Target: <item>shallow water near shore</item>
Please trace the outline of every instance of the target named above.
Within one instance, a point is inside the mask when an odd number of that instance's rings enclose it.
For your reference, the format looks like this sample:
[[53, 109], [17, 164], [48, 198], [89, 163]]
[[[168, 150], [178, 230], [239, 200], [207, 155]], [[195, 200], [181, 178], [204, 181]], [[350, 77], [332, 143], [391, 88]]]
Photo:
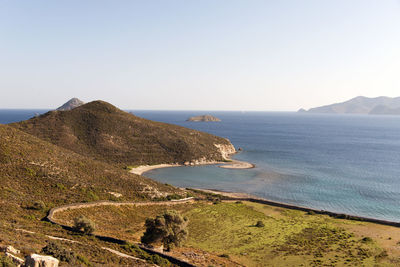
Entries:
[[236, 147], [242, 147], [244, 151], [233, 158], [256, 164], [256, 168], [243, 170], [222, 169], [215, 166], [184, 167], [157, 169], [146, 172], [145, 175], [156, 180], [178, 186], [204, 188], [247, 193], [280, 202], [336, 212], [400, 222], [400, 126], [400, 116], [324, 115], [289, 113], [255, 112], [212, 112], [211, 114], [223, 119], [221, 123], [201, 123], [185, 122], [185, 119], [193, 114], [201, 114], [193, 112], [153, 112], [133, 111], [137, 115], [154, 120], [177, 124], [229, 138]]
[[[157, 169], [146, 172], [145, 175], [156, 180], [182, 187], [205, 188], [247, 193], [275, 201], [336, 212], [400, 222], [400, 116], [323, 115], [291, 113], [256, 112], [132, 111], [135, 115], [154, 120], [176, 124], [229, 138], [236, 148], [242, 147], [243, 151], [234, 158], [256, 164], [255, 169], [224, 169], [214, 166], [180, 167]], [[0, 110], [0, 123], [8, 123], [29, 118], [45, 110]], [[219, 117], [223, 122], [198, 123], [185, 121], [188, 117], [207, 113]]]

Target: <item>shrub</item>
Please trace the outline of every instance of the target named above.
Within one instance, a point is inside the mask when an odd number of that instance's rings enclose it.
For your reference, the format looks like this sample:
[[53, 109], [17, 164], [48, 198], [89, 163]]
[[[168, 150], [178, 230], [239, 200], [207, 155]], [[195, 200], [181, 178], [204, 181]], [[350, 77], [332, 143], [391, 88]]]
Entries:
[[222, 202], [220, 198], [217, 198], [213, 200], [213, 203], [214, 205], [219, 204]]
[[174, 246], [179, 246], [182, 241], [186, 239], [188, 234], [187, 227], [188, 221], [186, 217], [182, 217], [179, 213], [173, 210], [171, 210], [163, 213], [155, 218], [147, 218], [145, 224], [146, 230], [144, 234], [141, 239], [142, 242], [146, 244], [161, 243], [169, 250]]
[[366, 243], [374, 241], [371, 239], [373, 238], [368, 237], [364, 237], [362, 240], [362, 242]]
[[43, 201], [39, 200], [40, 201], [35, 201], [32, 205], [28, 207], [29, 209], [38, 210], [44, 210], [46, 207], [45, 203]]
[[256, 222], [258, 223], [255, 224], [256, 227], [260, 227], [260, 228], [265, 226], [265, 223], [264, 225], [263, 221], [260, 220]]
[[74, 231], [80, 232], [84, 234], [91, 235], [95, 230], [95, 224], [90, 220], [84, 216], [81, 216], [74, 219], [74, 228], [73, 226]]
[[87, 266], [92, 266], [92, 264], [90, 262], [85, 256], [81, 255], [77, 255], [77, 258], [79, 261]]
[[166, 197], [168, 201], [169, 200], [177, 200], [182, 199], [182, 196], [177, 194], [171, 194]]
[[16, 267], [16, 266], [12, 261], [12, 260], [5, 256], [0, 256], [0, 267]]
[[231, 257], [227, 254], [222, 254], [218, 256], [221, 257], [229, 259]]
[[74, 252], [66, 249], [62, 246], [52, 241], [50, 241], [46, 246], [42, 248], [42, 253], [45, 253], [46, 255], [50, 255], [60, 260], [61, 261], [67, 262], [71, 264], [74, 264], [76, 260], [76, 257]]

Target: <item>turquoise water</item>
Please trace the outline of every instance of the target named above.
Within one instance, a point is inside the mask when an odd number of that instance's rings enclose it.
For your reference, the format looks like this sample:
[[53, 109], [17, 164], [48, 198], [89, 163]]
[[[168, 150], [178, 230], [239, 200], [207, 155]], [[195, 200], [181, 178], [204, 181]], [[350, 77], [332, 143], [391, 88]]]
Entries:
[[[162, 182], [184, 187], [208, 188], [249, 193], [272, 200], [319, 209], [389, 220], [400, 221], [400, 117], [390, 116], [319, 115], [311, 114], [254, 112], [208, 112], [222, 119], [221, 123], [206, 123], [184, 122], [190, 116], [203, 114], [206, 112], [140, 111], [132, 111], [136, 115], [158, 121], [176, 124], [229, 138], [236, 147], [243, 147], [243, 152], [235, 156], [238, 159], [255, 163], [257, 168], [245, 170], [222, 169], [215, 166], [185, 167], [159, 169], [148, 172], [144, 175]], [[45, 110], [0, 110], [0, 123], [7, 123], [27, 119]]]
[[199, 114], [191, 112], [153, 112], [133, 111], [137, 115], [155, 120], [177, 124], [229, 138], [236, 147], [242, 147], [243, 151], [234, 158], [257, 164], [255, 169], [243, 170], [222, 169], [215, 166], [184, 167], [160, 169], [149, 171], [145, 175], [159, 181], [183, 187], [193, 187], [245, 192], [276, 201], [326, 210], [388, 220], [400, 221], [400, 117], [392, 116], [317, 115], [313, 114], [253, 112], [213, 112], [212, 114], [222, 119], [222, 123], [196, 123], [183, 121], [189, 116]]

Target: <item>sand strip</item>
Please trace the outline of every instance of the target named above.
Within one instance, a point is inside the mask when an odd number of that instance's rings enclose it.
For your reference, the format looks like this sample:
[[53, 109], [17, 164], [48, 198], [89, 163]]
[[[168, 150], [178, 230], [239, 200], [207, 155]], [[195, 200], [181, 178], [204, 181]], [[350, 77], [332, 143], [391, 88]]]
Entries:
[[253, 168], [256, 166], [254, 164], [242, 161], [234, 160], [232, 160], [228, 162], [220, 162], [214, 161], [196, 164], [194, 165], [172, 164], [168, 164], [148, 165], [144, 165], [134, 168], [131, 169], [130, 172], [139, 175], [143, 175], [144, 173], [154, 169], [173, 167], [177, 167], [186, 166], [191, 167], [205, 165], [215, 165], [222, 164], [217, 167], [229, 169], [248, 169]]
[[235, 160], [230, 161], [232, 162], [224, 162], [224, 164], [217, 167], [229, 169], [247, 169], [254, 168], [255, 166], [254, 164], [247, 162]]

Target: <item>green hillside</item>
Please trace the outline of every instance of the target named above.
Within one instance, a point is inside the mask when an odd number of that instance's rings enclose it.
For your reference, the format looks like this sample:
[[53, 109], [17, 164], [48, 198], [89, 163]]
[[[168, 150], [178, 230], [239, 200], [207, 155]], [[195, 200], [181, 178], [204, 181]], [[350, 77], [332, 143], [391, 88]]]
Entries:
[[0, 198], [23, 205], [28, 205], [32, 202], [40, 200], [46, 203], [60, 204], [101, 199], [111, 199], [116, 198], [110, 192], [122, 193], [122, 199], [140, 199], [158, 197], [160, 192], [176, 193], [177, 190], [143, 177], [129, 173], [112, 165], [91, 159], [54, 145], [9, 126], [0, 124], [0, 168], [1, 182]]
[[110, 163], [116, 163], [122, 166], [131, 165], [170, 163], [183, 163], [187, 161], [194, 161], [199, 159], [212, 160], [223, 160], [220, 149], [215, 144], [225, 145], [231, 150], [235, 150], [228, 140], [217, 136], [178, 126], [144, 119], [123, 111], [106, 102], [100, 101], [94, 101], [69, 111], [51, 111], [43, 115], [18, 123], [11, 124], [16, 128], [59, 146], [69, 149], [77, 153]]

